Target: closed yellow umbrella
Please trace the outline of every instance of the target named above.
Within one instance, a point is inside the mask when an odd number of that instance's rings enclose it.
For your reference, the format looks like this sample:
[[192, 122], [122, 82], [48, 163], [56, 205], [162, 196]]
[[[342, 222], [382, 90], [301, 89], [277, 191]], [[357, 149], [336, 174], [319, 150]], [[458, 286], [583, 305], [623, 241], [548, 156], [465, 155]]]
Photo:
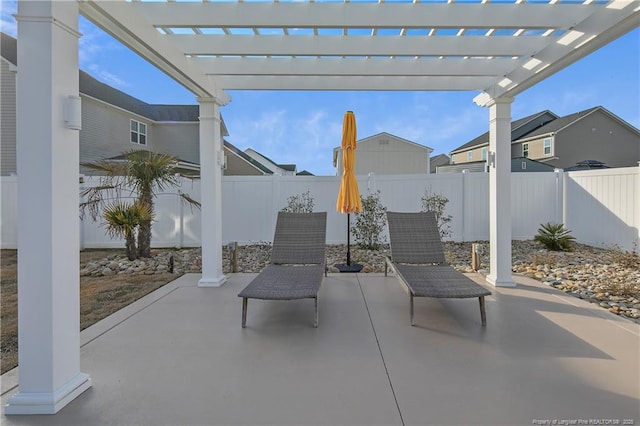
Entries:
[[362, 269], [362, 265], [352, 264], [350, 257], [350, 213], [361, 212], [362, 208], [361, 200], [357, 181], [354, 172], [356, 157], [355, 152], [357, 148], [356, 139], [356, 125], [355, 116], [352, 111], [347, 111], [344, 116], [341, 148], [342, 150], [342, 160], [343, 170], [341, 182], [337, 200], [337, 211], [341, 213], [347, 213], [347, 253], [346, 264], [336, 264], [335, 266], [342, 272], [358, 272]]

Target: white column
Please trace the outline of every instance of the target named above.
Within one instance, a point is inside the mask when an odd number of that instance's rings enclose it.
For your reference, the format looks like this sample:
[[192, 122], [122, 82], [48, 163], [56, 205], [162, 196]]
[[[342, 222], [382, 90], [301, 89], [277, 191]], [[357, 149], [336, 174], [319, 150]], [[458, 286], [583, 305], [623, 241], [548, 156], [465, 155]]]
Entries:
[[222, 178], [224, 162], [224, 155], [221, 130], [221, 121], [219, 109], [220, 105], [218, 100], [214, 98], [197, 98], [200, 105], [200, 122], [199, 129], [201, 192], [201, 233], [202, 255], [202, 276], [198, 284], [199, 287], [217, 287], [222, 285], [227, 279], [222, 270]]
[[19, 389], [5, 408], [5, 414], [54, 414], [92, 385], [89, 376], [80, 372], [79, 277], [79, 131], [66, 127], [64, 111], [68, 96], [78, 96], [78, 3], [69, 1], [18, 1], [18, 26], [17, 125], [18, 219], [18, 273]]
[[489, 180], [490, 232], [490, 272], [486, 280], [497, 287], [511, 287], [515, 286], [512, 276], [511, 247], [511, 130], [511, 108], [512, 98], [496, 98], [489, 103], [490, 127], [489, 145], [490, 157]]

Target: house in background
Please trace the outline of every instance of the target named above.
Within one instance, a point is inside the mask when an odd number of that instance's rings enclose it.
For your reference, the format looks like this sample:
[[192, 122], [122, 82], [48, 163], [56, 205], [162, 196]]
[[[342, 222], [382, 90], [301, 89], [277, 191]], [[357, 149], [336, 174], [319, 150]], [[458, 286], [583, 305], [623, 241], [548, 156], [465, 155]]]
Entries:
[[248, 156], [261, 164], [270, 171], [270, 174], [278, 175], [282, 176], [291, 175], [297, 175], [297, 166], [294, 164], [279, 164], [262, 154], [252, 148], [248, 148], [243, 152]]
[[[568, 168], [587, 158], [605, 163], [610, 167], [635, 167], [640, 159], [640, 130], [615, 115], [600, 105], [583, 111], [560, 117], [550, 111], [544, 111], [512, 122], [512, 158], [523, 157], [545, 163], [555, 168]], [[486, 160], [489, 141], [488, 132], [451, 151], [452, 164], [458, 164]]]
[[[511, 172], [552, 172], [556, 169], [548, 164], [537, 161], [524, 157], [511, 158]], [[437, 174], [448, 173], [460, 173], [464, 171], [471, 172], [488, 172], [488, 166], [486, 161], [474, 161], [464, 163], [443, 165], [437, 167], [436, 172]]]
[[[199, 131], [199, 105], [157, 105], [149, 104], [99, 81], [80, 69], [79, 74], [79, 89], [81, 101], [82, 128], [79, 133], [80, 164], [106, 159], [121, 160], [124, 152], [134, 149], [142, 149], [171, 155], [177, 158], [177, 172], [198, 177], [200, 168]], [[16, 73], [20, 71], [17, 62], [17, 39], [1, 32], [0, 84], [0, 175], [16, 174]], [[226, 158], [225, 175], [268, 175], [273, 173], [270, 169], [243, 152], [225, 140], [223, 146]], [[80, 174], [92, 174], [92, 170], [80, 165]], [[229, 135], [223, 120], [221, 126], [222, 137]]]
[[438, 154], [438, 155], [431, 157], [430, 158], [430, 173], [436, 173], [437, 168], [441, 166], [449, 165], [451, 160], [449, 156], [445, 154]]
[[[430, 154], [434, 149], [387, 133], [383, 132], [357, 141], [357, 147], [355, 171], [355, 175], [365, 175], [370, 173], [381, 174], [419, 174], [430, 173]], [[333, 165], [336, 169], [338, 177], [342, 175], [342, 150], [338, 145], [333, 152]]]

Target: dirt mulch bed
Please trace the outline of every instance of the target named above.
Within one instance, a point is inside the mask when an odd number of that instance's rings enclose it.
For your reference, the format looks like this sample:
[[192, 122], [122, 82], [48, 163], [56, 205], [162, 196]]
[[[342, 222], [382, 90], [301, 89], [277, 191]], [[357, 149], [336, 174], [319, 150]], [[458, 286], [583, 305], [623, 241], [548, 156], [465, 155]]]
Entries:
[[[83, 330], [180, 276], [179, 274], [164, 273], [149, 275], [122, 274], [103, 277], [80, 277], [80, 329]], [[17, 250], [0, 250], [0, 352], [1, 358], [0, 375], [16, 367], [18, 363], [17, 288]], [[114, 249], [112, 250], [86, 250], [81, 252], [79, 269], [83, 268], [87, 262], [118, 254], [124, 254], [124, 250]]]

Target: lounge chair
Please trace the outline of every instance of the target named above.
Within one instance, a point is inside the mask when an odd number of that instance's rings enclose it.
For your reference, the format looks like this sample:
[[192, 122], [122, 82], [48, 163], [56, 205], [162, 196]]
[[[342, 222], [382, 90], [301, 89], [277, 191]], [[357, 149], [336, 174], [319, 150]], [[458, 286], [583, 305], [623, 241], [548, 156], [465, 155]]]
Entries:
[[248, 298], [268, 300], [288, 300], [309, 298], [314, 299], [315, 314], [314, 319], [314, 327], [318, 326], [318, 292], [326, 270], [325, 248], [326, 242], [326, 212], [314, 213], [291, 213], [279, 212], [277, 220], [270, 264], [261, 271], [238, 295], [242, 299], [242, 328], [246, 327]]
[[484, 297], [492, 293], [446, 263], [443, 247], [434, 212], [407, 213], [387, 212], [387, 216], [391, 250], [391, 257], [387, 257], [385, 263], [385, 277], [389, 266], [394, 269], [400, 282], [404, 284], [408, 290], [410, 298], [410, 314], [411, 326], [415, 325], [414, 318], [414, 297], [449, 298], [469, 298], [478, 297], [479, 301], [482, 326], [486, 326], [485, 302]]

